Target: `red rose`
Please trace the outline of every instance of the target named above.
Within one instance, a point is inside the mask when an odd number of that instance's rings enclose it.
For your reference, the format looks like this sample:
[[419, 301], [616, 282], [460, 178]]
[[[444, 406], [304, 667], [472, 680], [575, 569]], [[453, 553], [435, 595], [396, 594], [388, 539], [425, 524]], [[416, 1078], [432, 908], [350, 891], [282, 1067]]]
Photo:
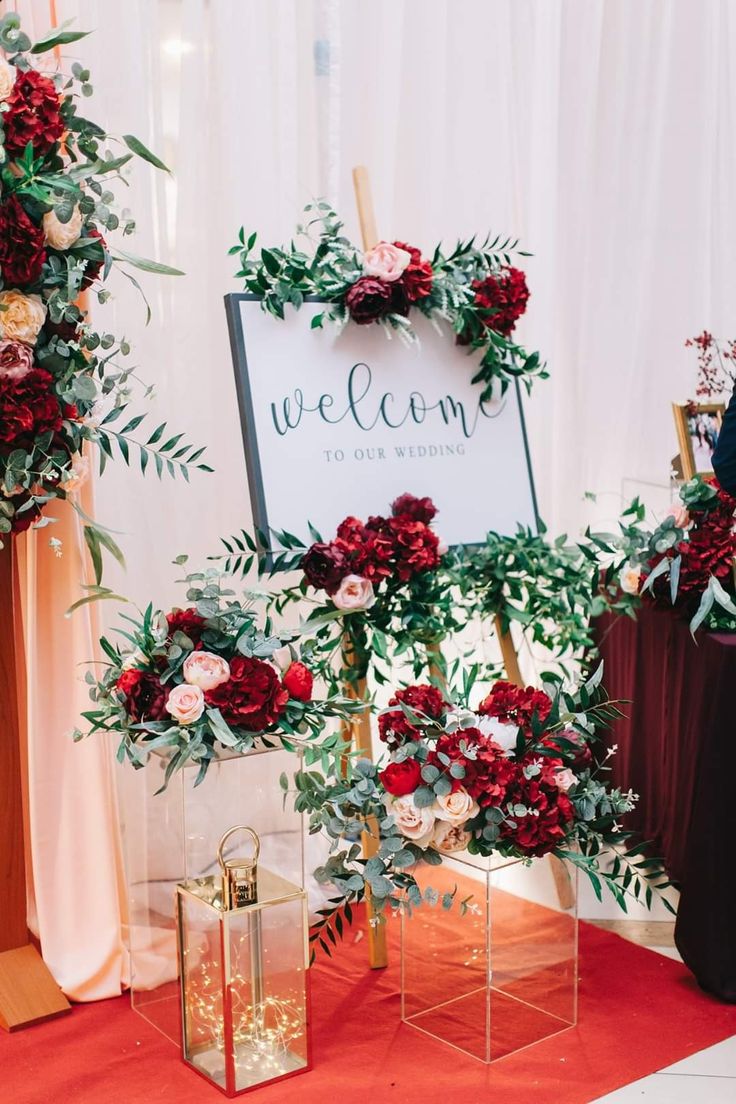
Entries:
[[165, 705], [168, 697], [168, 692], [155, 675], [149, 672], [136, 669], [130, 669], [122, 672], [116, 683], [116, 687], [125, 697], [125, 707], [131, 722], [136, 723], [146, 720], [159, 720], [166, 717]]
[[414, 521], [405, 515], [400, 516], [390, 519], [389, 524], [395, 539], [395, 546], [394, 550], [397, 576], [400, 580], [406, 581], [416, 574], [436, 568], [439, 563], [439, 538], [424, 522]]
[[62, 420], [58, 398], [53, 390], [53, 377], [43, 369], [34, 368], [20, 379], [12, 380], [7, 377], [0, 377], [0, 441], [15, 447], [30, 447], [36, 437], [49, 431], [56, 432], [61, 428]]
[[[86, 258], [85, 269], [85, 273], [81, 282], [80, 290], [85, 290], [91, 286], [99, 277], [103, 269], [105, 262], [105, 254], [107, 249], [106, 242], [103, 236], [97, 228], [89, 225], [86, 229], [86, 237], [97, 239], [100, 245], [101, 251], [101, 256], [97, 259]], [[84, 238], [79, 240], [84, 243]]]
[[185, 609], [173, 609], [166, 617], [170, 638], [178, 631], [183, 633], [196, 645], [200, 643], [206, 620], [192, 608]]
[[407, 759], [401, 762], [391, 762], [378, 776], [386, 791], [396, 797], [404, 796], [414, 792], [421, 783], [421, 765], [416, 759]]
[[295, 660], [288, 668], [282, 678], [282, 683], [292, 698], [304, 702], [311, 700], [313, 685], [313, 676], [310, 670], [301, 662]]
[[404, 493], [395, 499], [391, 507], [393, 517], [404, 515], [409, 517], [413, 520], [429, 524], [437, 514], [437, 508], [429, 497], [418, 498], [409, 493]]
[[480, 311], [484, 325], [508, 338], [511, 334], [519, 317], [525, 312], [530, 293], [528, 289], [524, 272], [513, 267], [506, 267], [495, 273], [490, 273], [485, 279], [473, 281], [472, 287], [475, 292], [475, 305]]
[[541, 722], [545, 722], [553, 706], [550, 698], [543, 692], [530, 687], [523, 688], [501, 679], [494, 685], [492, 690], [477, 708], [479, 714], [497, 718], [504, 723], [515, 724], [528, 731], [531, 726], [532, 718], [536, 715]]
[[414, 303], [430, 294], [433, 284], [433, 272], [431, 263], [422, 258], [420, 250], [405, 243], [393, 242], [396, 247], [409, 253], [411, 257], [410, 263], [404, 271], [401, 277], [401, 282], [405, 289], [409, 302]]
[[316, 589], [325, 589], [328, 594], [334, 594], [338, 588], [345, 575], [350, 574], [350, 563], [344, 550], [335, 542], [328, 544], [318, 542], [312, 545], [307, 551], [301, 561], [300, 566], [309, 584]]
[[389, 282], [368, 276], [362, 276], [348, 290], [345, 301], [353, 321], [361, 325], [372, 323], [390, 313], [406, 314], [408, 310], [408, 297], [400, 281]]
[[271, 665], [257, 658], [236, 656], [230, 662], [230, 680], [205, 693], [206, 703], [219, 709], [226, 723], [251, 731], [263, 731], [276, 722], [284, 711], [289, 699], [289, 691], [285, 689]]
[[59, 97], [52, 80], [35, 70], [31, 69], [24, 72], [19, 70], [11, 93], [6, 102], [7, 111], [3, 116], [6, 150], [11, 157], [21, 155], [29, 141], [37, 155], [47, 153], [63, 134], [64, 125], [60, 114]]
[[11, 195], [0, 207], [0, 268], [5, 286], [23, 287], [36, 282], [40, 275], [46, 256], [44, 231], [27, 214], [17, 196]]

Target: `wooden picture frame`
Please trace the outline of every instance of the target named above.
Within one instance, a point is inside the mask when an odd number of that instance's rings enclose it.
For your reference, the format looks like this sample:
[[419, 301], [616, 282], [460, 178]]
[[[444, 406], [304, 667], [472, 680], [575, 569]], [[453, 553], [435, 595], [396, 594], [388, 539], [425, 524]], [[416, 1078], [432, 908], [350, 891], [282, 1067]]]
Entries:
[[[712, 464], [703, 464], [704, 453], [708, 450], [711, 456], [716, 445], [725, 411], [725, 403], [673, 403], [672, 406], [680, 451], [680, 459], [683, 477], [686, 481], [698, 475], [705, 476], [713, 476]], [[695, 444], [696, 436], [694, 431], [697, 425], [699, 444]], [[707, 436], [714, 433], [715, 437], [710, 443]]]

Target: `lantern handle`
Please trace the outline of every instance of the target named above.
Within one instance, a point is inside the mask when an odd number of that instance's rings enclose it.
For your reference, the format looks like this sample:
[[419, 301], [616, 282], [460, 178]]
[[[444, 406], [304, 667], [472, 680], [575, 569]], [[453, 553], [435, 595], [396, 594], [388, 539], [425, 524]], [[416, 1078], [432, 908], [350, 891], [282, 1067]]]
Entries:
[[260, 850], [260, 839], [257, 833], [251, 827], [244, 825], [239, 825], [231, 828], [223, 835], [219, 843], [217, 854], [217, 858], [220, 866], [225, 874], [227, 871], [227, 866], [223, 855], [223, 851], [226, 841], [234, 834], [241, 831], [249, 834], [253, 842], [254, 846], [253, 864], [257, 866]]

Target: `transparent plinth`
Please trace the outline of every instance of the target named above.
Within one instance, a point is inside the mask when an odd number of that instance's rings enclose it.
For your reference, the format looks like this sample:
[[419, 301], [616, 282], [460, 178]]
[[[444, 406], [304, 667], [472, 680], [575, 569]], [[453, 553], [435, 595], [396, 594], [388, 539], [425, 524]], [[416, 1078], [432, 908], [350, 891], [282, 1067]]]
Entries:
[[[279, 749], [228, 757], [212, 764], [203, 782], [195, 787], [197, 767], [187, 767], [173, 776], [165, 792], [157, 793], [163, 783], [166, 758], [152, 756], [146, 767], [138, 771], [126, 770], [121, 789], [129, 902], [128, 940], [131, 964], [131, 996], [133, 1008], [179, 1046], [181, 1039], [181, 999], [176, 936], [176, 888], [179, 883], [189, 884], [218, 874], [217, 849], [220, 838], [229, 828], [241, 824], [250, 825], [261, 838], [260, 866], [302, 888], [304, 884], [303, 828], [301, 815], [293, 811], [291, 799], [284, 803], [278, 779], [283, 771], [290, 778], [301, 765], [301, 756]], [[242, 837], [236, 836], [226, 846], [225, 857], [236, 856], [243, 847]]]
[[[439, 867], [420, 866], [416, 876], [422, 890], [431, 887], [439, 892], [440, 904], [434, 907], [423, 905], [401, 919], [402, 1020], [410, 1026], [488, 1064], [574, 1026], [577, 1019], [577, 869], [550, 857], [534, 859], [528, 865], [521, 860], [481, 859], [464, 853]], [[441, 908], [442, 895], [456, 891], [450, 910]]]

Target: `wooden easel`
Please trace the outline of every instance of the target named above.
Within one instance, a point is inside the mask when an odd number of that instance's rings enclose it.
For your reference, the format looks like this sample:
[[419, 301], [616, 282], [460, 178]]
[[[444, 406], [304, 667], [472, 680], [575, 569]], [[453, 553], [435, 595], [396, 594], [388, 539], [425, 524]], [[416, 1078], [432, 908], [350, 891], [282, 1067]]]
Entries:
[[13, 572], [14, 537], [4, 534], [5, 548], [0, 551], [0, 1027], [13, 1031], [71, 1011], [71, 1007], [30, 939], [26, 919], [26, 887], [21, 755], [21, 710], [25, 710], [25, 703], [19, 691], [24, 682], [24, 658], [21, 645], [20, 614], [15, 602]]

